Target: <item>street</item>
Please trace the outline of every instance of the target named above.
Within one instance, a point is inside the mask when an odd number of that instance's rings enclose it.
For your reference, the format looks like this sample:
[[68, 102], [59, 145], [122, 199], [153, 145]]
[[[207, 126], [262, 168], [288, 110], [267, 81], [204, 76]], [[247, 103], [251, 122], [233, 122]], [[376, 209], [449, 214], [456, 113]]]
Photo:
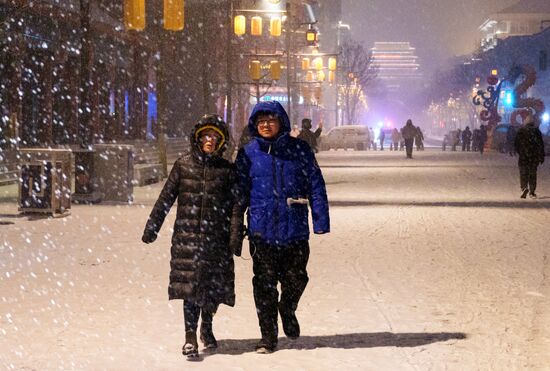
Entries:
[[19, 370], [137, 370], [163, 370], [194, 369], [235, 370], [550, 370], [550, 166], [547, 161], [539, 170], [538, 200], [521, 199], [516, 157], [495, 153], [442, 152], [438, 148], [414, 153], [412, 160], [405, 159], [405, 152], [377, 152], [333, 151], [319, 153], [318, 160], [326, 180], [330, 204], [331, 234], [310, 237], [311, 254], [308, 268], [310, 280], [297, 312], [303, 336], [294, 342], [285, 338], [280, 324], [278, 351], [269, 355], [256, 354], [253, 348], [260, 335], [252, 294], [252, 266], [246, 241], [242, 258], [235, 258], [237, 305], [233, 308], [221, 307], [214, 320], [214, 330], [220, 349], [196, 363], [187, 362], [181, 353], [184, 337], [181, 301], [167, 301], [171, 228], [175, 217], [175, 206], [169, 214], [156, 242], [147, 246], [141, 242], [142, 230], [163, 183], [135, 188], [135, 204], [73, 205], [69, 217], [54, 219], [20, 216], [13, 198], [14, 186], [0, 187], [0, 305], [0, 368]]

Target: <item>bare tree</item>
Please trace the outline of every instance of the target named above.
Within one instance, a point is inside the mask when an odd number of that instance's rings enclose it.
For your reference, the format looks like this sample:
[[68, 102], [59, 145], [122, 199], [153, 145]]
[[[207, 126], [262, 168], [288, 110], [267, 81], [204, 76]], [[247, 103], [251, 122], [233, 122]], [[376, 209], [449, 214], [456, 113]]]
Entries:
[[368, 90], [373, 84], [377, 76], [378, 72], [372, 63], [372, 56], [366, 50], [362, 44], [352, 40], [342, 46], [339, 68], [343, 77], [339, 80], [343, 82], [340, 88], [340, 93], [343, 101], [346, 120], [345, 122], [349, 124], [353, 124], [357, 123], [362, 101], [366, 97]]

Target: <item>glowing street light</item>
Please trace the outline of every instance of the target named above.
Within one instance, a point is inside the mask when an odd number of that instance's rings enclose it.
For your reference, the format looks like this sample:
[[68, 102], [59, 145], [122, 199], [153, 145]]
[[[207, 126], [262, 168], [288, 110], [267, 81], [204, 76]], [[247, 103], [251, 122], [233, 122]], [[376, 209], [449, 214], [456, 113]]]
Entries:
[[246, 17], [243, 15], [237, 15], [234, 19], [234, 32], [237, 36], [241, 36], [245, 34], [246, 32]]

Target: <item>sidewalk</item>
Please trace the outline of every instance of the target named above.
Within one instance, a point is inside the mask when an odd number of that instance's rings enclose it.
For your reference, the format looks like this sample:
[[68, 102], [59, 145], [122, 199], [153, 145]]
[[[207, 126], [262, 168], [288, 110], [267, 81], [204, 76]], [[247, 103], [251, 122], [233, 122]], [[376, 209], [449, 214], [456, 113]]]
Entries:
[[[331, 234], [311, 237], [311, 254], [308, 269], [310, 280], [297, 312], [304, 336], [293, 342], [285, 338], [280, 328], [279, 350], [271, 355], [257, 355], [253, 350], [259, 334], [251, 284], [252, 265], [249, 260], [235, 258], [237, 304], [234, 308], [220, 307], [213, 324], [221, 348], [198, 363], [186, 362], [180, 353], [184, 338], [181, 301], [167, 301], [171, 231], [176, 212], [170, 212], [156, 242], [146, 246], [140, 239], [146, 219], [163, 183], [137, 188], [133, 205], [73, 205], [71, 215], [60, 219], [18, 216], [16, 201], [0, 202], [0, 220], [14, 223], [0, 226], [0, 369], [59, 370], [167, 370], [195, 369], [208, 370], [439, 370], [548, 370], [550, 338], [550, 266], [548, 262], [550, 231], [550, 175], [547, 164], [540, 170], [540, 200], [520, 200], [515, 159], [496, 154], [454, 153], [428, 149], [407, 160], [402, 153], [338, 151], [319, 154], [319, 162], [326, 179], [331, 207]], [[0, 194], [13, 194], [13, 188], [0, 190]], [[250, 259], [246, 243], [243, 258]]]

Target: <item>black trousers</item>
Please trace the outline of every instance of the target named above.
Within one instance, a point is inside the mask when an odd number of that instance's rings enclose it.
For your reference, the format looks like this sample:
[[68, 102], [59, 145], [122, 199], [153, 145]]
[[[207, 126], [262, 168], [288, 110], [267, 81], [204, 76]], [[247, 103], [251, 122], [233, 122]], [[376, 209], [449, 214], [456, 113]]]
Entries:
[[[253, 258], [253, 287], [255, 304], [262, 336], [267, 339], [276, 340], [278, 333], [278, 309], [295, 311], [301, 296], [305, 289], [309, 280], [306, 269], [310, 251], [308, 241], [298, 241], [285, 246], [276, 246], [258, 242], [250, 243], [251, 254]], [[281, 291], [280, 300], [277, 288], [277, 283], [281, 283]]]
[[537, 173], [538, 163], [527, 163], [519, 165], [520, 179], [520, 185], [521, 189], [529, 189], [529, 193], [534, 193], [537, 185]]
[[199, 306], [188, 300], [184, 300], [183, 307], [185, 326], [185, 331], [196, 331], [198, 326], [199, 317], [202, 317], [202, 322], [205, 324], [211, 324], [212, 322], [214, 313], [204, 310]]
[[405, 143], [406, 151], [407, 158], [412, 158], [412, 154], [413, 150], [414, 139], [405, 139]]

